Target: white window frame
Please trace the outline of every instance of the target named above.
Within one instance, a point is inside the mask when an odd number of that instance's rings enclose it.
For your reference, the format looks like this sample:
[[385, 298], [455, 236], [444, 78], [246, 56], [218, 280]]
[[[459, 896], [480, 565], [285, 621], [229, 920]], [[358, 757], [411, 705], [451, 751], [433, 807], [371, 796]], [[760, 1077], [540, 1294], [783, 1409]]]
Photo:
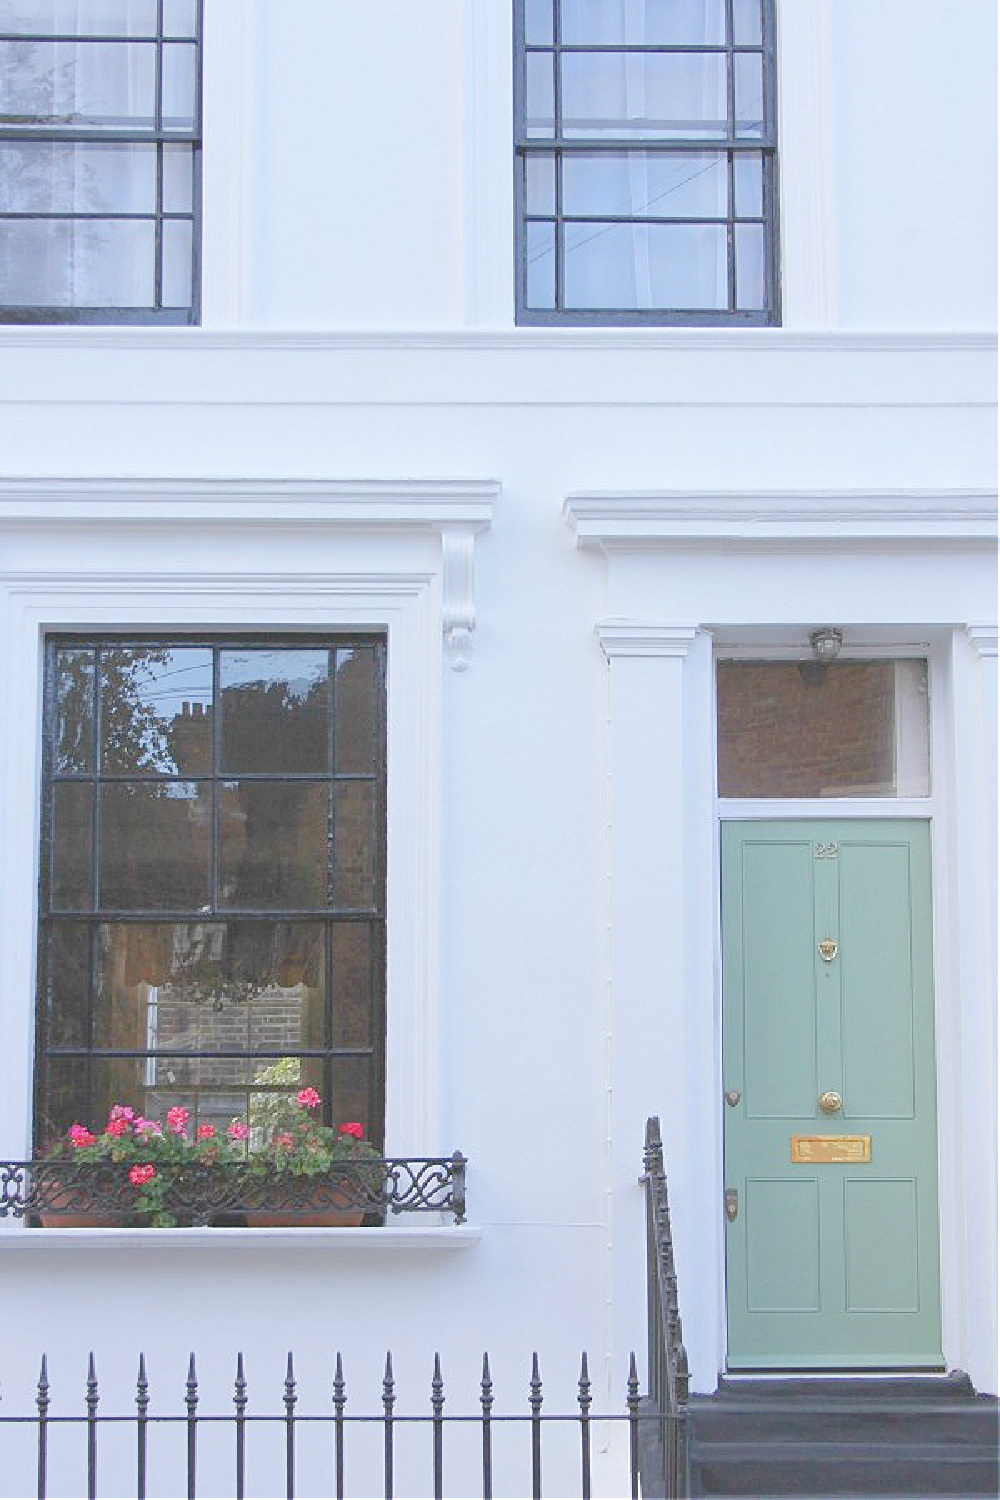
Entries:
[[387, 633], [387, 893], [386, 1153], [413, 1156], [442, 1153], [438, 973], [439, 877], [442, 676], [447, 656], [459, 670], [465, 665], [475, 621], [472, 563], [475, 534], [489, 525], [499, 485], [491, 481], [311, 482], [30, 480], [0, 482], [0, 620], [0, 690], [6, 707], [0, 744], [0, 881], [6, 894], [0, 910], [0, 1156], [17, 1160], [29, 1154], [34, 1027], [42, 728], [42, 660], [45, 635], [56, 632], [230, 630], [259, 632], [381, 629]]

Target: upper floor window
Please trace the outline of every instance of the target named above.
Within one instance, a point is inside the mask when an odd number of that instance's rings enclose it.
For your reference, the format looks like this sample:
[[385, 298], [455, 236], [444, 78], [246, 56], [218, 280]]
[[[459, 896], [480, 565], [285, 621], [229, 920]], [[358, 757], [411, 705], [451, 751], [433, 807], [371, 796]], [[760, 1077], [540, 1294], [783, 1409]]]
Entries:
[[379, 635], [329, 638], [51, 638], [47, 643], [39, 978], [36, 1018], [35, 1146], [42, 1149], [75, 1122], [102, 1123], [117, 1102], [155, 1120], [180, 1107], [198, 1124], [224, 1128], [237, 1115], [259, 1131], [294, 1114], [294, 1092], [306, 1085], [321, 1094], [327, 1122], [357, 1120], [376, 1146], [383, 1143], [385, 1002], [385, 640]]
[[0, 9], [0, 321], [31, 323], [193, 323], [199, 317], [200, 93], [201, 0], [5, 0]]
[[775, 323], [779, 320], [776, 218], [774, 0], [516, 0], [516, 91], [517, 315], [521, 323]]

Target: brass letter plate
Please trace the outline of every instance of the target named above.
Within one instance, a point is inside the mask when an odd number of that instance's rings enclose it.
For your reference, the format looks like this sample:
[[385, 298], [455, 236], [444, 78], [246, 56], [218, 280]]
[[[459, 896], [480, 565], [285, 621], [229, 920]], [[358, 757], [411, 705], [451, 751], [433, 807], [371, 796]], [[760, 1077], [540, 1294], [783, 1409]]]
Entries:
[[791, 1140], [791, 1162], [796, 1163], [866, 1163], [871, 1161], [871, 1135], [848, 1135], [806, 1136], [792, 1135]]

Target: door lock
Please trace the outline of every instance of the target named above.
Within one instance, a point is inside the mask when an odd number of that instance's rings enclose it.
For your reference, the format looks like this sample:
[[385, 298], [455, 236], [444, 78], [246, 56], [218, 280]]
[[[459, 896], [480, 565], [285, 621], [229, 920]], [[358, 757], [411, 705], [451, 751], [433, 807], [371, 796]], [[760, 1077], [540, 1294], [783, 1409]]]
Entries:
[[736, 1189], [727, 1189], [725, 1193], [725, 1210], [727, 1221], [731, 1223], [735, 1221], [738, 1215], [738, 1193]]
[[725, 1102], [729, 1108], [736, 1108], [741, 1101], [742, 1096], [740, 1090], [727, 1090], [724, 1095]]
[[838, 1092], [831, 1090], [821, 1094], [818, 1101], [820, 1108], [824, 1113], [831, 1114], [839, 1112], [843, 1106], [843, 1101], [842, 1097]]

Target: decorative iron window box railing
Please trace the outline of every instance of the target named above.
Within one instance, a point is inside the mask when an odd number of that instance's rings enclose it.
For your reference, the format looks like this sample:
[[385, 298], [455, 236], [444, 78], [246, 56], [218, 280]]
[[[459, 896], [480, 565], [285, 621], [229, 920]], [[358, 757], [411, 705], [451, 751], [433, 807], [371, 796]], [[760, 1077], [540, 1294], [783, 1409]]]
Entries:
[[[381, 1224], [392, 1215], [438, 1212], [452, 1213], [455, 1223], [464, 1223], [466, 1203], [466, 1159], [458, 1151], [450, 1157], [412, 1159], [384, 1158], [338, 1162], [322, 1174], [309, 1175], [281, 1172], [246, 1161], [212, 1165], [188, 1164], [167, 1168], [164, 1209], [177, 1226], [244, 1226], [327, 1222]], [[80, 1227], [81, 1219], [109, 1227], [141, 1227], [150, 1221], [135, 1210], [136, 1193], [125, 1164], [48, 1161], [0, 1161], [0, 1218], [12, 1216], [43, 1227]]]

